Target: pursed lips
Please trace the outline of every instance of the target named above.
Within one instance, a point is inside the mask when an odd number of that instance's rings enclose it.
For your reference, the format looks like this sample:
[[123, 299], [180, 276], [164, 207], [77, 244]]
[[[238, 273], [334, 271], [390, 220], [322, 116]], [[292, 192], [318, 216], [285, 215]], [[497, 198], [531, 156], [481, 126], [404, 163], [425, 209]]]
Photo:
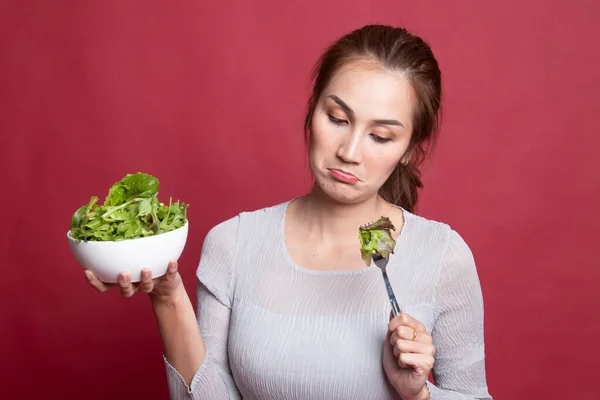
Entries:
[[329, 170], [334, 170], [339, 172], [343, 174], [354, 178], [358, 180], [359, 181], [361, 181], [357, 176], [350, 172], [339, 168], [326, 168]]

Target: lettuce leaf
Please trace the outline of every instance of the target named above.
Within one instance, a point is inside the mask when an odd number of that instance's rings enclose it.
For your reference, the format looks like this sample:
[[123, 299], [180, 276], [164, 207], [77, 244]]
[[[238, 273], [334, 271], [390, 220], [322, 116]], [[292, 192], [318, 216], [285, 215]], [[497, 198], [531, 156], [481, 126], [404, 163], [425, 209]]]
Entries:
[[78, 209], [72, 217], [71, 226], [74, 227], [78, 227], [82, 224], [86, 223], [89, 218], [90, 211], [91, 211], [94, 204], [98, 201], [98, 197], [92, 196], [88, 204], [83, 206]]
[[167, 207], [158, 200], [159, 181], [156, 177], [139, 172], [135, 174], [128, 174], [120, 181], [111, 186], [103, 204], [98, 206], [98, 196], [93, 196], [87, 205], [80, 207], [73, 215], [71, 219], [71, 236], [77, 240], [110, 241], [115, 241], [149, 236], [167, 232], [182, 227], [187, 221], [186, 212], [188, 205], [178, 201], [173, 203], [171, 198]]
[[390, 230], [395, 230], [395, 228], [388, 217], [381, 217], [380, 219], [373, 223], [359, 227], [359, 238], [361, 245], [361, 257], [367, 266], [371, 265], [372, 261], [371, 257], [374, 252], [384, 258], [389, 260], [390, 254], [393, 254], [396, 242], [393, 238]]
[[158, 193], [159, 183], [158, 179], [148, 174], [138, 172], [135, 174], [127, 174], [123, 179], [112, 186], [103, 204], [113, 206], [121, 204], [134, 198], [147, 198], [155, 195]]

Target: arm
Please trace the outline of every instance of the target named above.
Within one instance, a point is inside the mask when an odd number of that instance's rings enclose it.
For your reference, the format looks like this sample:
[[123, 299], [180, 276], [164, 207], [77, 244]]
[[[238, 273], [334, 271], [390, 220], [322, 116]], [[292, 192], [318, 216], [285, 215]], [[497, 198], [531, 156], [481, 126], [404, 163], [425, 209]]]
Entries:
[[173, 368], [180, 372], [182, 378], [187, 385], [191, 384], [194, 376], [204, 360], [206, 352], [205, 344], [200, 332], [192, 304], [182, 284], [172, 298], [163, 299], [152, 297], [152, 303], [159, 330], [165, 358], [170, 361]]
[[183, 293], [178, 301], [155, 308], [163, 342], [165, 363], [171, 400], [198, 399], [239, 399], [239, 394], [230, 372], [227, 353], [227, 344], [231, 306], [233, 267], [238, 222], [237, 217], [224, 222], [211, 229], [204, 242], [200, 264], [197, 271], [197, 320], [188, 296]]
[[445, 252], [440, 277], [436, 288], [434, 314], [435, 321], [432, 333], [433, 343], [437, 350], [433, 372], [436, 384], [427, 383], [431, 400], [471, 400], [475, 399], [488, 400], [492, 399], [488, 391], [485, 374], [483, 298], [474, 260], [471, 252], [466, 243], [455, 231], [451, 231], [448, 246]]

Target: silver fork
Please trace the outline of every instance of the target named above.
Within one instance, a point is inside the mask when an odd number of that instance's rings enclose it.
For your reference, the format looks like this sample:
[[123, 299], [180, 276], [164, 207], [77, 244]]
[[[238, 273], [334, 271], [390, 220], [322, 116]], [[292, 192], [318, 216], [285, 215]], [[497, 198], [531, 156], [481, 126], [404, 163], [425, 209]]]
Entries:
[[388, 260], [373, 252], [372, 255], [372, 259], [377, 267], [381, 269], [384, 280], [394, 316], [397, 316], [402, 313], [402, 309], [398, 304], [387, 274], [386, 269], [388, 262]]

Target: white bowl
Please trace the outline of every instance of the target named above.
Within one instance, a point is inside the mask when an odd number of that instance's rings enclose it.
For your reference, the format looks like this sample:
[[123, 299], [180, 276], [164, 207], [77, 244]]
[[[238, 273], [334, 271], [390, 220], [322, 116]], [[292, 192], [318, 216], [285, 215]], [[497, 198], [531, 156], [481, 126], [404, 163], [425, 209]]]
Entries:
[[132, 282], [139, 282], [141, 278], [141, 270], [147, 268], [151, 269], [153, 278], [160, 277], [166, 273], [169, 261], [176, 261], [180, 256], [184, 248], [187, 237], [189, 224], [187, 220], [184, 226], [169, 232], [143, 238], [127, 239], [120, 241], [78, 241], [70, 236], [70, 230], [67, 234], [69, 245], [76, 259], [83, 268], [89, 269], [97, 276], [100, 281], [108, 283], [117, 283], [119, 273], [126, 271], [130, 272]]

